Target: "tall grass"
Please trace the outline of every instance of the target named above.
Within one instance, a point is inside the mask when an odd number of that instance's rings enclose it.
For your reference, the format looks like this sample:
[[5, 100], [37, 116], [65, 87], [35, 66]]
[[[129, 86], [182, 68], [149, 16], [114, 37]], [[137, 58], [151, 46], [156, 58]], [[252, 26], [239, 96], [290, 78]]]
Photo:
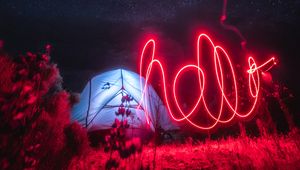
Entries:
[[[155, 163], [156, 169], [300, 169], [300, 147], [300, 134], [298, 128], [288, 134], [284, 135], [270, 135], [256, 138], [244, 137], [222, 139], [218, 140], [196, 141], [191, 143], [177, 144], [168, 144], [157, 146]], [[148, 143], [144, 148], [142, 153], [134, 155], [125, 160], [120, 160], [120, 169], [153, 169], [154, 150], [152, 145]], [[98, 169], [104, 168], [105, 161], [110, 158], [108, 154], [104, 153], [102, 149], [94, 150], [81, 160], [82, 164], [82, 169]], [[71, 170], [74, 166], [78, 166], [78, 162], [69, 165]]]

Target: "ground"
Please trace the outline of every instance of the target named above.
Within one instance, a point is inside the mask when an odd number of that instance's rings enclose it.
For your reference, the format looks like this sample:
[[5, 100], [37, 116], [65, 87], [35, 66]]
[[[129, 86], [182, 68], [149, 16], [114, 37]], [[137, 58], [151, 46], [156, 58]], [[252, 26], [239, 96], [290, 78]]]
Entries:
[[[156, 156], [154, 162], [154, 145], [150, 144], [143, 146], [143, 151], [125, 160], [118, 160], [120, 163], [119, 169], [155, 169], [169, 169], [300, 169], [300, 138], [300, 134], [298, 130], [294, 131], [284, 135], [270, 135], [262, 137], [244, 137], [232, 138], [230, 137], [226, 139], [201, 141], [189, 140], [183, 144], [178, 144], [174, 143], [170, 144], [164, 144], [156, 147]], [[103, 152], [103, 148], [92, 149], [89, 153], [73, 160], [69, 168], [72, 169], [104, 169], [106, 162], [109, 158], [109, 154]], [[117, 153], [112, 156], [117, 158]]]

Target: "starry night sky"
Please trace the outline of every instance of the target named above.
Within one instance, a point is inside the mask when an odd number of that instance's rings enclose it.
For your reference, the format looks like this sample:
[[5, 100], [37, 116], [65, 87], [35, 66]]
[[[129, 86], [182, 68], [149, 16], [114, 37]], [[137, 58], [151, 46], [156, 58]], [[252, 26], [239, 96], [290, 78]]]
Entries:
[[[88, 1], [78, 0], [61, 1], [57, 0], [18, 0], [0, 1], [0, 39], [5, 40], [5, 47], [10, 54], [14, 55], [28, 51], [41, 51], [45, 44], [49, 43], [53, 45], [52, 59], [58, 66], [64, 79], [64, 86], [69, 90], [78, 92], [82, 90], [88, 79], [100, 72], [116, 67], [124, 67], [136, 71], [140, 42], [151, 33], [160, 40], [160, 53], [174, 66], [186, 56], [192, 55], [196, 38], [197, 31], [204, 30], [226, 47], [236, 59], [242, 58], [245, 53], [240, 49], [238, 36], [234, 33], [223, 28], [219, 23], [223, 0], [184, 0], [180, 1], [172, 0], [157, 0], [153, 1], [141, 0], [120, 0], [110, 1], [92, 0]], [[260, 61], [267, 59], [272, 53], [279, 57], [280, 64], [272, 71], [275, 80], [286, 83], [295, 93], [299, 94], [299, 78], [295, 77], [299, 63], [300, 53], [298, 47], [300, 36], [300, 0], [289, 1], [285, 0], [258, 0], [252, 1], [228, 0], [227, 12], [228, 18], [226, 22], [236, 26], [248, 40], [247, 48]]]

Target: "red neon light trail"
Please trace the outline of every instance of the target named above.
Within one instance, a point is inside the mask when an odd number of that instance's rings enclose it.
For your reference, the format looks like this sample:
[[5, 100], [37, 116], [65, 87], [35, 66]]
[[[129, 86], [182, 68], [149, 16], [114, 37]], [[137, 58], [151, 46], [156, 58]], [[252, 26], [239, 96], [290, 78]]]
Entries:
[[[166, 78], [165, 67], [155, 55], [155, 41], [152, 39], [148, 40], [144, 46], [140, 58], [139, 73], [141, 77], [145, 77], [145, 83], [143, 88], [142, 79], [140, 79], [140, 83], [143, 94], [140, 103], [141, 103], [145, 95], [149, 79], [153, 66], [157, 65], [161, 74], [163, 84], [162, 88], [165, 104], [173, 120], [180, 122], [185, 120], [198, 129], [207, 130], [214, 128], [219, 123], [229, 123], [236, 116], [243, 118], [247, 117], [252, 114], [257, 104], [261, 84], [259, 71], [266, 71], [276, 64], [274, 56], [261, 65], [257, 65], [253, 57], [248, 58], [249, 69], [247, 70], [248, 78], [249, 98], [251, 101], [250, 107], [245, 111], [239, 107], [238, 88], [236, 74], [230, 57], [224, 48], [215, 44], [209, 36], [205, 34], [199, 34], [197, 41], [197, 57], [196, 55], [197, 63], [185, 65], [179, 69], [173, 80], [172, 93], [176, 108], [172, 109], [170, 105], [169, 89], [166, 86]], [[205, 85], [206, 77], [201, 67], [200, 59], [202, 58], [201, 51], [203, 41], [207, 41], [212, 48], [215, 74], [218, 85], [218, 90], [221, 96], [219, 110], [217, 113], [213, 113], [209, 108], [205, 97], [203, 94], [206, 89]], [[184, 112], [178, 101], [178, 96], [176, 92], [178, 87], [177, 86], [180, 75], [188, 70], [192, 70], [197, 72], [198, 80], [200, 94], [192, 108], [188, 113]], [[234, 93], [234, 101], [229, 100], [225, 92], [224, 85], [224, 64], [221, 60], [220, 56], [224, 56], [226, 62], [231, 72], [225, 74], [231, 74]], [[203, 110], [213, 122], [209, 125], [204, 125], [191, 120], [190, 116], [194, 114], [201, 114], [196, 110], [202, 102]], [[227, 118], [221, 119], [225, 105], [229, 108], [231, 117]], [[149, 63], [145, 63], [145, 52], [148, 48], [151, 51]], [[147, 123], [150, 123], [149, 113], [146, 112]], [[182, 117], [176, 117], [174, 113], [180, 113]]]

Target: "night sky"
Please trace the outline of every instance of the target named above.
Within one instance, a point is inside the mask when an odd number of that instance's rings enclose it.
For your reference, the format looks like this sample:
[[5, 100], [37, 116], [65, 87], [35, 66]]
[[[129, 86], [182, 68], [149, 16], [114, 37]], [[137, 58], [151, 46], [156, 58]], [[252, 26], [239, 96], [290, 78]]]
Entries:
[[[64, 79], [64, 85], [69, 91], [81, 92], [88, 79], [100, 72], [117, 67], [127, 68], [136, 71], [139, 51], [141, 47], [141, 43], [150, 34], [156, 36], [160, 42], [159, 51], [174, 67], [187, 56], [193, 55], [197, 32], [204, 30], [224, 46], [236, 59], [243, 58], [245, 53], [239, 46], [240, 39], [236, 34], [221, 27], [219, 21], [223, 0], [187, 0], [177, 1], [173, 0], [141, 1], [126, 0], [104, 1], [99, 0], [95, 1], [73, 0], [64, 1], [54, 0], [26, 0], [22, 1], [10, 0], [0, 2], [0, 39], [4, 39], [6, 50], [12, 55], [31, 51], [35, 52], [43, 50], [45, 44], [50, 43], [53, 47], [51, 58], [58, 66]], [[263, 61], [275, 53], [281, 63], [272, 70], [274, 80], [286, 83], [295, 94], [299, 94], [298, 86], [300, 86], [298, 73], [300, 52], [298, 46], [300, 38], [300, 0], [289, 1], [285, 0], [260, 0], [252, 1], [228, 0], [227, 12], [228, 18], [226, 22], [235, 26], [239, 29], [248, 41], [247, 48], [259, 61]], [[246, 60], [240, 60], [242, 64], [246, 64]]]

